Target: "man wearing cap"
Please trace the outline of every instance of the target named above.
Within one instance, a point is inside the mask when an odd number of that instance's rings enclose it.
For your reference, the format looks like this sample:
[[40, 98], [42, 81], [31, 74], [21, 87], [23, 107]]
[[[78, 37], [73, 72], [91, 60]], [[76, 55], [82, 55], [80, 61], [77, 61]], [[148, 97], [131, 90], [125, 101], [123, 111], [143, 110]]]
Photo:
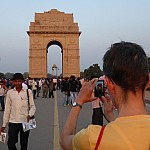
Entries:
[[[27, 91], [21, 87], [24, 79], [23, 80], [23, 75], [20, 73], [15, 73], [13, 77], [13, 79], [14, 89], [12, 89], [7, 92], [5, 108], [3, 119], [3, 124], [1, 129], [0, 127], [0, 134], [4, 131], [8, 123], [9, 128], [8, 131], [8, 143], [7, 141], [8, 149], [11, 150], [17, 150], [16, 145], [16, 144], [18, 141], [18, 135], [20, 132], [20, 140], [21, 150], [27, 150], [28, 140], [30, 130], [29, 132], [29, 130], [25, 132], [23, 131], [22, 122], [28, 122], [30, 119], [34, 114], [36, 109], [34, 104], [32, 91], [30, 89], [28, 90], [29, 96], [29, 103], [28, 105], [28, 100]], [[30, 109], [30, 110], [28, 109], [29, 107]]]

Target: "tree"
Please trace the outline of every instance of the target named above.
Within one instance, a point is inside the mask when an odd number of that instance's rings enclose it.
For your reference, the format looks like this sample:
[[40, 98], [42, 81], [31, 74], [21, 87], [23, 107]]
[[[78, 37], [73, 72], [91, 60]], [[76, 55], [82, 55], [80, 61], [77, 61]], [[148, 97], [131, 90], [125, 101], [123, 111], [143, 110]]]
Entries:
[[99, 66], [97, 65], [99, 64], [94, 64], [88, 68], [84, 70], [84, 77], [89, 78], [92, 76], [100, 77], [102, 74], [102, 72]]
[[0, 71], [0, 79], [4, 79], [5, 77], [4, 73], [1, 73]]
[[84, 72], [80, 72], [80, 77], [84, 77]]
[[8, 79], [12, 79], [14, 74], [14, 73], [7, 72], [6, 74], [5, 72], [5, 78]]
[[25, 79], [29, 77], [29, 73], [28, 72], [24, 72], [23, 76], [24, 78]]

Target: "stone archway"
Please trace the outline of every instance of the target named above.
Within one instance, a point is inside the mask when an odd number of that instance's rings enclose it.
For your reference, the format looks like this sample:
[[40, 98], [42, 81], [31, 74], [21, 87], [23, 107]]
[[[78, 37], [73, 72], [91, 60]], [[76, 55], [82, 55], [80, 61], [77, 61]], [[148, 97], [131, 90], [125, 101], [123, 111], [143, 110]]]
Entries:
[[49, 46], [53, 45], [57, 45], [61, 48], [62, 56], [62, 71], [63, 77], [68, 77], [73, 74], [75, 74], [78, 78], [80, 75], [80, 65], [79, 44], [79, 37], [81, 33], [79, 30], [78, 23], [74, 23], [74, 21], [73, 14], [66, 14], [63, 12], [61, 12], [56, 9], [55, 9], [50, 10], [50, 11], [42, 13], [35, 13], [35, 20], [34, 22], [30, 22], [29, 31], [27, 31], [27, 32], [29, 36], [29, 45], [30, 43], [29, 52], [29, 76], [32, 78], [42, 78], [42, 77], [46, 78], [47, 76], [47, 54]]

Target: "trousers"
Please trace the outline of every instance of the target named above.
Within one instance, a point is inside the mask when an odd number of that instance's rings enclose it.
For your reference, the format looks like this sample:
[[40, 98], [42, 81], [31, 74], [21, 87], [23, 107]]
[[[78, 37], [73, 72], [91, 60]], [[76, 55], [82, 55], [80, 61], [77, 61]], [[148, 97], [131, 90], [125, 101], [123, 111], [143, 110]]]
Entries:
[[16, 144], [18, 141], [18, 135], [20, 132], [20, 142], [21, 150], [27, 150], [28, 140], [30, 130], [29, 130], [25, 132], [23, 130], [22, 123], [9, 123], [8, 136], [8, 143], [7, 141], [8, 149], [11, 150], [17, 150], [16, 145]]
[[4, 96], [0, 96], [0, 101], [2, 109], [3, 111], [5, 109], [4, 98]]

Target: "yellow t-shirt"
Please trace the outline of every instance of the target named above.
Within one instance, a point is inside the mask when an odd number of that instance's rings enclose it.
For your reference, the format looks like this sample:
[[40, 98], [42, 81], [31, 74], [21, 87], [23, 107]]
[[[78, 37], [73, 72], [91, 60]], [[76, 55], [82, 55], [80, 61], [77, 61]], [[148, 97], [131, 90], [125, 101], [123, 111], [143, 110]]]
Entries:
[[[120, 117], [115, 120], [107, 125], [104, 131], [101, 142], [98, 148], [100, 150], [150, 150], [150, 116], [148, 115], [135, 115], [137, 116]], [[97, 141], [101, 128], [101, 126], [95, 125], [89, 125], [87, 129], [83, 129], [75, 135], [72, 142], [73, 146], [73, 150], [94, 150]]]

